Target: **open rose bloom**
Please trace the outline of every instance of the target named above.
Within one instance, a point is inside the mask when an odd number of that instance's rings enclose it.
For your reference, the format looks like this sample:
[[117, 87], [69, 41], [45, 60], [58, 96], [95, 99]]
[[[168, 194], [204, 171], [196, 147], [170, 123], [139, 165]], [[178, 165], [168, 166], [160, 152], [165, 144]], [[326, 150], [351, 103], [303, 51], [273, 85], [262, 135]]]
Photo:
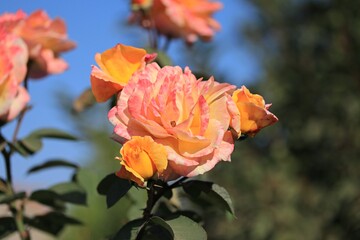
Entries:
[[179, 67], [168, 66], [161, 68], [155, 63], [147, 65], [142, 71], [135, 72], [129, 82], [123, 89], [119, 95], [117, 105], [110, 110], [108, 117], [114, 126], [115, 138], [123, 144], [134, 136], [149, 136], [156, 142], [164, 146], [168, 154], [168, 169], [164, 172], [165, 178], [171, 179], [181, 176], [195, 176], [209, 171], [221, 160], [230, 161], [230, 156], [234, 148], [234, 140], [229, 129], [230, 122], [236, 131], [240, 131], [240, 116], [235, 104], [230, 96], [236, 87], [232, 85], [216, 83], [212, 77], [206, 81], [198, 80], [187, 67], [184, 71]]
[[[145, 0], [133, 0], [132, 3], [134, 12], [130, 19], [132, 21], [138, 21], [143, 27], [148, 28], [154, 27], [160, 33], [171, 38], [183, 38], [189, 44], [194, 43], [199, 38], [205, 41], [211, 40], [215, 32], [220, 29], [220, 24], [211, 17], [214, 13], [222, 8], [222, 4], [219, 2], [212, 2], [208, 0], [151, 0], [153, 1]], [[143, 10], [138, 11], [139, 8]]]
[[8, 32], [10, 32], [22, 38], [27, 45], [30, 59], [32, 62], [30, 72], [30, 76], [33, 78], [40, 78], [50, 74], [56, 74], [64, 72], [68, 67], [67, 63], [61, 58], [58, 56], [63, 52], [73, 49], [75, 47], [75, 43], [69, 40], [67, 36], [66, 27], [64, 21], [58, 18], [52, 20], [44, 11], [40, 10], [34, 12], [28, 16], [20, 10], [14, 14], [8, 13], [0, 16], [0, 28], [4, 28]]
[[8, 34], [0, 29], [0, 122], [3, 123], [10, 121], [16, 117], [24, 108], [28, 102], [30, 97], [26, 90], [20, 85], [24, 80], [27, 69], [26, 65], [28, 60], [28, 54], [26, 45], [21, 39], [12, 34]]

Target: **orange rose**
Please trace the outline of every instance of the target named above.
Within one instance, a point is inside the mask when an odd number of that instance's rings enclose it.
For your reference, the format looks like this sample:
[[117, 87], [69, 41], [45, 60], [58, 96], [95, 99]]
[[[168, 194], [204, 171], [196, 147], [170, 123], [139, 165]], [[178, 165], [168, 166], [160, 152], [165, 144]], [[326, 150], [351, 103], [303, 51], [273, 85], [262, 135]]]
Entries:
[[263, 128], [275, 123], [279, 120], [274, 114], [268, 111], [271, 105], [272, 104], [265, 104], [263, 97], [257, 94], [253, 94], [244, 86], [240, 87], [242, 88], [236, 90], [233, 94], [232, 97], [237, 106], [240, 113], [240, 124], [241, 134], [245, 134], [253, 136]]
[[222, 4], [219, 2], [211, 2], [208, 0], [181, 0], [183, 1], [175, 0], [153, 0], [153, 3], [148, 12], [134, 12], [130, 19], [134, 21], [138, 20], [142, 26], [146, 28], [150, 27], [154, 27], [162, 34], [172, 38], [183, 38], [190, 44], [195, 42], [199, 37], [203, 40], [207, 41], [212, 39], [215, 31], [220, 29], [220, 24], [211, 17], [214, 13], [222, 8]]
[[142, 137], [135, 136], [130, 140], [124, 144], [120, 151], [122, 157], [116, 159], [119, 159], [122, 166], [120, 170], [117, 172], [117, 176], [121, 178], [128, 179], [135, 182], [140, 186], [144, 186], [144, 182], [149, 179], [155, 176], [155, 175], [159, 176], [167, 167], [167, 153], [164, 147], [160, 144], [154, 142], [152, 138], [148, 136]]
[[119, 44], [114, 47], [103, 52], [95, 54], [95, 59], [100, 68], [92, 65], [91, 80], [92, 91], [95, 97], [98, 102], [103, 102], [107, 100], [122, 89], [127, 84], [133, 73], [144, 66], [146, 62], [154, 59], [157, 54], [147, 54], [144, 49], [137, 48], [120, 44]]

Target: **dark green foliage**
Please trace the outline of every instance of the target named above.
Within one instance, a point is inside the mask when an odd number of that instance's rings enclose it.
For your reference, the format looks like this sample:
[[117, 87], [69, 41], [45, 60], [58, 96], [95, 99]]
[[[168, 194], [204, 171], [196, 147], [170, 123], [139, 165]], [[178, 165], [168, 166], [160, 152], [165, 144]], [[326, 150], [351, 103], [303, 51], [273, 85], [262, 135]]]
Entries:
[[60, 231], [65, 227], [63, 226], [70, 224], [74, 225], [78, 225], [82, 223], [75, 219], [58, 212], [49, 212], [49, 213], [42, 215], [36, 216], [33, 218], [26, 221], [29, 225], [36, 228], [51, 234], [54, 235], [58, 235]]
[[310, 239], [359, 239], [360, 217], [359, 213], [360, 151], [360, 100], [359, 96], [360, 86], [360, 2], [335, 0], [319, 1], [293, 1], [281, 0], [277, 1], [255, 0], [250, 2], [258, 9], [256, 19], [251, 23], [246, 25], [245, 34], [263, 62], [265, 77], [252, 86], [248, 86], [252, 92], [260, 93], [267, 101], [274, 103], [270, 110], [279, 117], [279, 122], [272, 126], [263, 130], [253, 139], [249, 139], [237, 145], [231, 164], [219, 165], [212, 174], [212, 180], [226, 187], [234, 201], [238, 220], [221, 223], [220, 216], [209, 215], [207, 223], [210, 239]]
[[132, 184], [129, 180], [118, 178], [114, 173], [110, 173], [112, 174], [107, 175], [99, 184], [97, 188], [99, 194], [107, 196], [106, 197], [107, 207], [109, 208], [111, 207], [123, 197], [129, 191], [132, 186]]
[[17, 230], [16, 225], [14, 218], [10, 217], [1, 217], [0, 220], [0, 238], [2, 239], [6, 237], [8, 235], [16, 231]]
[[189, 218], [181, 215], [177, 215], [176, 217], [168, 219], [163, 219], [159, 217], [155, 216], [151, 217], [149, 220], [139, 219], [134, 220], [129, 222], [122, 227], [112, 239], [113, 240], [136, 240], [134, 239], [143, 240], [170, 240], [174, 239], [179, 240], [206, 240], [207, 236], [205, 231], [200, 225]]
[[215, 205], [220, 208], [225, 210], [234, 215], [235, 214], [234, 209], [231, 198], [226, 190], [218, 185], [214, 183], [197, 180], [193, 180], [185, 182], [182, 186], [185, 192], [191, 196], [194, 200], [199, 202], [203, 205], [206, 204], [210, 204]]

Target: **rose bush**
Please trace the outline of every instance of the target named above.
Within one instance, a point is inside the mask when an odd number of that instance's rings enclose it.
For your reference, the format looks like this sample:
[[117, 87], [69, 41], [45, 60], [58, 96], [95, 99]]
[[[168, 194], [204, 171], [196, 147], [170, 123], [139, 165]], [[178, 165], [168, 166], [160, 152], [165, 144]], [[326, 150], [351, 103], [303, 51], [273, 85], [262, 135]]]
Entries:
[[61, 53], [72, 49], [76, 46], [74, 42], [68, 40], [66, 29], [66, 26], [63, 20], [56, 18], [53, 20], [42, 10], [37, 10], [28, 16], [22, 11], [20, 10], [14, 14], [8, 13], [0, 16], [0, 27], [4, 28], [8, 31], [22, 38], [27, 44], [29, 52], [29, 56], [32, 62], [29, 74], [33, 78], [40, 78], [50, 74], [56, 74], [61, 73], [68, 68], [66, 61], [59, 57]]
[[20, 84], [24, 81], [27, 69], [26, 65], [28, 60], [28, 52], [25, 43], [19, 38], [12, 34], [8, 34], [0, 29], [0, 121], [3, 123], [10, 121], [15, 118], [26, 105], [30, 98], [26, 90]]
[[195, 42], [199, 37], [203, 40], [207, 41], [211, 40], [215, 32], [220, 29], [220, 24], [211, 17], [214, 13], [222, 8], [222, 4], [219, 2], [212, 2], [208, 0], [199, 0], [195, 1], [191, 0], [153, 0], [151, 6], [151, 1], [133, 1], [133, 9], [148, 8], [147, 11], [134, 11], [133, 15], [130, 17], [131, 21], [138, 21], [144, 28], [154, 27], [160, 33], [171, 38], [183, 38], [187, 43], [191, 44]]
[[118, 177], [131, 180], [135, 182], [140, 186], [143, 186], [145, 181], [153, 177], [160, 177], [161, 174], [167, 167], [168, 162], [166, 149], [160, 144], [154, 142], [152, 138], [148, 136], [142, 137], [134, 136], [131, 140], [127, 141], [123, 146], [120, 151], [122, 157], [118, 158], [122, 167], [116, 174]]
[[229, 129], [230, 124], [235, 131], [240, 132], [240, 118], [238, 110], [230, 95], [236, 87], [227, 83], [219, 84], [212, 77], [208, 80], [197, 79], [187, 67], [184, 71], [179, 67], [168, 66], [161, 68], [155, 63], [150, 63], [142, 70], [134, 73], [128, 83], [118, 96], [117, 105], [110, 110], [108, 115], [109, 119], [114, 126], [114, 139], [124, 144], [134, 136], [149, 136], [156, 142], [164, 146], [168, 154], [169, 166], [164, 174], [166, 179], [173, 179], [179, 176], [195, 176], [209, 171], [221, 160], [229, 161], [234, 148], [234, 140]]
[[241, 130], [241, 134], [245, 134], [253, 136], [257, 133], [263, 128], [275, 123], [279, 120], [275, 115], [268, 110], [272, 104], [265, 104], [263, 97], [257, 94], [253, 94], [244, 86], [240, 87], [242, 88], [236, 90], [233, 94], [233, 99], [236, 105], [239, 110], [241, 118], [240, 122]]

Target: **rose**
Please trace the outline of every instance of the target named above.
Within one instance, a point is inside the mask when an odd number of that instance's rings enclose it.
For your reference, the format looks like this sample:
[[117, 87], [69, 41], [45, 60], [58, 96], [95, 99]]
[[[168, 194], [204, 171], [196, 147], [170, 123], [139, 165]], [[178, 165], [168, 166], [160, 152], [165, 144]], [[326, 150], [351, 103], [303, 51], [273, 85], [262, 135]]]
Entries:
[[15, 118], [26, 105], [30, 98], [26, 90], [20, 85], [25, 77], [27, 69], [26, 65], [28, 60], [28, 54], [26, 45], [21, 39], [12, 34], [8, 34], [0, 29], [0, 121], [3, 123], [10, 121]]
[[122, 89], [128, 82], [134, 72], [144, 67], [146, 63], [153, 60], [156, 56], [156, 54], [147, 54], [144, 49], [137, 48], [120, 44], [117, 44], [116, 46], [101, 53], [95, 54], [95, 59], [100, 68], [93, 65], [90, 79], [93, 93], [98, 102], [103, 102], [107, 100]]
[[[132, 22], [138, 20], [142, 26], [146, 28], [150, 27], [154, 27], [162, 34], [172, 38], [184, 38], [188, 44], [194, 43], [199, 37], [203, 40], [207, 41], [212, 39], [215, 31], [220, 29], [220, 24], [211, 17], [214, 13], [222, 8], [222, 4], [219, 2], [211, 2], [207, 0], [185, 0], [181, 1], [175, 0], [153, 0], [152, 6], [150, 8], [147, 12], [134, 11], [133, 15], [130, 18]], [[132, 7], [136, 10], [137, 8]]]
[[49, 18], [45, 11], [39, 10], [27, 16], [24, 12], [20, 11], [14, 14], [5, 14], [0, 17], [0, 25], [6, 29], [6, 31], [11, 32], [22, 38], [28, 46], [30, 58], [33, 62], [29, 71], [31, 78], [40, 78], [50, 74], [54, 74], [61, 73], [67, 69], [68, 67], [67, 63], [59, 57], [61, 53], [72, 49], [75, 47], [75, 43], [67, 39], [66, 26], [63, 20], [57, 18], [53, 20]]
[[76, 46], [74, 42], [69, 40], [67, 35], [65, 22], [61, 18], [50, 19], [46, 12], [39, 10], [29, 15], [24, 21], [20, 28], [19, 34], [25, 41], [28, 44], [30, 56], [35, 63], [30, 70], [30, 76], [34, 78], [38, 78], [46, 76], [48, 74], [56, 74], [64, 72], [68, 67], [67, 63], [61, 58], [58, 56], [63, 52], [71, 50]]
[[204, 173], [210, 170], [221, 160], [229, 161], [234, 148], [234, 142], [229, 128], [230, 122], [236, 131], [240, 131], [239, 126], [240, 119], [238, 111], [230, 95], [235, 88], [233, 85], [216, 83], [212, 77], [206, 81], [197, 80], [187, 67], [183, 73], [182, 68], [168, 66], [161, 68], [155, 63], [147, 65], [143, 70], [134, 73], [128, 84], [124, 87], [118, 97], [117, 105], [111, 109], [108, 115], [109, 119], [114, 126], [114, 139], [123, 143], [135, 136], [151, 136], [155, 142], [162, 144], [166, 149], [168, 154], [169, 166], [165, 174], [172, 179], [180, 175], [189, 177]]
[[23, 21], [26, 17], [28, 15], [21, 10], [19, 10], [15, 13], [5, 13], [1, 15], [0, 16], [0, 25], [2, 29], [2, 31], [8, 32], [12, 32], [16, 35], [18, 35], [17, 32], [18, 32], [19, 22]]
[[135, 182], [140, 186], [144, 186], [144, 182], [149, 179], [153, 177], [158, 176], [166, 169], [168, 161], [167, 160], [167, 153], [164, 147], [160, 144], [154, 142], [152, 138], [148, 136], [142, 137], [134, 136], [131, 140], [127, 141], [123, 146], [120, 151], [122, 157], [116, 159], [119, 159], [122, 166], [120, 170], [116, 174], [118, 177], [131, 180]]
[[244, 86], [234, 92], [232, 97], [240, 113], [241, 118], [240, 122], [241, 130], [241, 134], [245, 134], [253, 136], [263, 128], [275, 123], [279, 120], [275, 115], [268, 110], [272, 104], [265, 104], [263, 97], [257, 94], [253, 94]]

